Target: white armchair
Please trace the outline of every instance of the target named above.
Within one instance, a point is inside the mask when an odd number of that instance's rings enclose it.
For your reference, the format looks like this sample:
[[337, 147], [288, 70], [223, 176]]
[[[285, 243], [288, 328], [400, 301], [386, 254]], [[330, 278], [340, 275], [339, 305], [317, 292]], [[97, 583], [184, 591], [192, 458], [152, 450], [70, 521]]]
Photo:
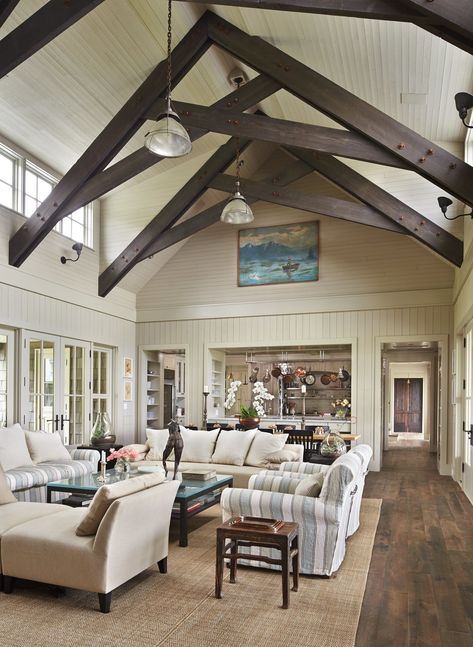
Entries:
[[[351, 512], [359, 516], [359, 507], [355, 502], [355, 496], [361, 499], [364, 480], [364, 462], [372, 450], [366, 445], [369, 449], [359, 452], [351, 451], [338, 459], [330, 466], [305, 463], [282, 463], [280, 472], [268, 471], [251, 476], [248, 490], [235, 488], [224, 490], [221, 499], [223, 520], [238, 515], [244, 515], [276, 518], [299, 523], [300, 573], [329, 576], [338, 569], [344, 558], [346, 537], [359, 523], [359, 517], [350, 523]], [[316, 498], [294, 494], [297, 484], [309, 474], [324, 471], [325, 477], [320, 495]], [[262, 548], [248, 548], [240, 547], [241, 552], [248, 552], [273, 556], [272, 549]], [[248, 565], [268, 568], [268, 563], [247, 561]]]

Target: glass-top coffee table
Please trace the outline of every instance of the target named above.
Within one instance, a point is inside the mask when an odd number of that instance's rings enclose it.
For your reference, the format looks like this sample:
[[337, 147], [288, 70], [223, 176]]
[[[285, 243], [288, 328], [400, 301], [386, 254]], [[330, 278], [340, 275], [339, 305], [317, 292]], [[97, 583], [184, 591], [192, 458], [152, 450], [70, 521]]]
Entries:
[[[198, 480], [183, 479], [175, 499], [172, 512], [172, 518], [179, 520], [179, 546], [184, 547], [188, 545], [188, 519], [219, 502], [222, 490], [226, 487], [233, 487], [233, 476], [218, 475], [206, 481]], [[91, 473], [81, 476], [47, 483], [47, 502], [51, 504], [51, 492], [62, 492], [70, 494], [87, 495], [93, 495], [103, 483], [99, 481], [100, 473]], [[133, 470], [129, 473], [121, 473], [108, 469], [106, 485], [142, 475], [139, 471]]]

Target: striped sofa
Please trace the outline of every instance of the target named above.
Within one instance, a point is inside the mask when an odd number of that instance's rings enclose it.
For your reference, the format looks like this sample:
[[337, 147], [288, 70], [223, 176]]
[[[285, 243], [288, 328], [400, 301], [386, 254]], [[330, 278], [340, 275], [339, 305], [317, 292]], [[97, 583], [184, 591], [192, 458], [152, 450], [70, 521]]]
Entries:
[[[339, 568], [344, 558], [346, 538], [358, 528], [360, 508], [365, 476], [372, 451], [368, 445], [359, 445], [355, 449], [340, 457], [331, 466], [305, 463], [283, 463], [279, 472], [261, 472], [251, 477], [247, 489], [227, 489], [222, 492], [221, 502], [223, 521], [235, 515], [248, 515], [281, 519], [299, 522], [300, 572], [304, 574], [331, 576]], [[321, 492], [316, 498], [294, 494], [297, 484], [310, 473], [324, 472], [325, 476]], [[249, 552], [277, 557], [278, 553], [272, 549], [239, 547], [239, 552]], [[268, 568], [268, 563], [248, 560], [248, 565]]]
[[[5, 471], [6, 478], [9, 486], [18, 501], [37, 502], [46, 502], [46, 489], [47, 483], [67, 478], [76, 477], [97, 471], [97, 467], [100, 456], [99, 452], [95, 450], [69, 449], [71, 459], [51, 462], [43, 462], [32, 465], [21, 466]], [[52, 492], [52, 502], [64, 497], [62, 493]]]

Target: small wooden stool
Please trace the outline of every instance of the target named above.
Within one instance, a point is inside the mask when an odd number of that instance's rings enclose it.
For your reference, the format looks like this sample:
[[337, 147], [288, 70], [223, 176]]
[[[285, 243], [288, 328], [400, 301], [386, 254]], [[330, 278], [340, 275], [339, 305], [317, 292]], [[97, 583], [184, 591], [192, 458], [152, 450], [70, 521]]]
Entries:
[[[298, 591], [299, 575], [298, 523], [271, 520], [253, 517], [233, 517], [217, 527], [216, 566], [215, 597], [220, 599], [222, 595], [223, 574], [225, 557], [230, 558], [230, 583], [236, 583], [237, 559], [258, 561], [281, 566], [282, 572], [282, 583], [283, 609], [289, 609], [289, 590], [290, 568], [292, 559], [293, 583], [292, 591]], [[281, 551], [280, 559], [257, 555], [252, 555], [238, 552], [238, 546], [276, 548]], [[229, 543], [225, 544], [226, 539], [230, 539]]]

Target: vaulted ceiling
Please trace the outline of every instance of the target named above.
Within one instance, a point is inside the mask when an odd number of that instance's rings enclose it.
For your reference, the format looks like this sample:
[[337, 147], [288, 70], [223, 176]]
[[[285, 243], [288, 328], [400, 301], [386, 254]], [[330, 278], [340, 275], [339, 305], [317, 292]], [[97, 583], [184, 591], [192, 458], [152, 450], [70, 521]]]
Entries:
[[[231, 185], [221, 174], [233, 158], [234, 142], [224, 145], [230, 135], [265, 139], [268, 143], [251, 144], [246, 153], [246, 176], [267, 181], [247, 185], [248, 197], [303, 206], [304, 194], [271, 195], [267, 183], [277, 175], [284, 185], [314, 169], [333, 182], [344, 175], [345, 191], [364, 203], [352, 206], [353, 218], [371, 218], [394, 228], [393, 217], [400, 214], [401, 226], [411, 217], [421, 231], [409, 233], [425, 239], [429, 247], [437, 248], [451, 263], [460, 264], [459, 249], [452, 234], [461, 238], [461, 224], [444, 222], [433, 200], [431, 212], [420, 215], [373, 185], [362, 190], [364, 170], [375, 161], [405, 167], [404, 154], [411, 168], [400, 173], [420, 172], [427, 181], [451, 189], [450, 193], [471, 204], [467, 180], [473, 170], [439, 149], [439, 145], [461, 157], [465, 131], [453, 104], [454, 93], [473, 90], [472, 34], [473, 15], [462, 15], [465, 0], [458, 0], [458, 15], [433, 18], [419, 13], [416, 0], [393, 0], [329, 2], [309, 1], [299, 3], [223, 2], [213, 5], [181, 1], [173, 2], [174, 45], [185, 39], [182, 49], [199, 58], [192, 67], [182, 54], [184, 76], [173, 93], [173, 99], [193, 105], [176, 104], [194, 138], [210, 128], [219, 132], [201, 135], [188, 158], [161, 161], [108, 192], [113, 183], [104, 182], [101, 254], [105, 295], [123, 272], [122, 286], [137, 292], [184, 242], [168, 247], [180, 234], [168, 228], [220, 201]], [[89, 3], [93, 9], [11, 71], [0, 81], [1, 133], [65, 175], [165, 56], [166, 0], [107, 0]], [[354, 138], [346, 142], [340, 113], [337, 122], [313, 107], [321, 100], [330, 115], [331, 81], [435, 144], [432, 157], [407, 130], [392, 131], [390, 146], [379, 147], [374, 132], [360, 137], [353, 128]], [[242, 102], [231, 105], [230, 113], [257, 108], [273, 118], [331, 129], [328, 148], [321, 148], [321, 137], [330, 132], [272, 123], [265, 131], [264, 115], [245, 118], [197, 108], [214, 104], [232, 91], [227, 74], [238, 64], [252, 79], [265, 74], [243, 88]], [[330, 5], [335, 13], [344, 13], [336, 7], [378, 7], [381, 16], [387, 9], [415, 13], [422, 27], [406, 22], [337, 15], [268, 10], [249, 5]], [[124, 251], [150, 221], [161, 212], [158, 241], [146, 248], [145, 259], [130, 272], [122, 268], [131, 260], [130, 249], [122, 258]], [[2, 38], [47, 3], [37, 0], [2, 3], [14, 8], [0, 31]], [[104, 158], [105, 165], [139, 151], [151, 122], [133, 125], [129, 139], [118, 153]], [[274, 149], [280, 143], [274, 135], [279, 132], [289, 154], [303, 158], [286, 178], [274, 165]], [[335, 107], [363, 129], [371, 126], [361, 106], [344, 101], [349, 96], [342, 92]], [[303, 69], [284, 70], [297, 65], [284, 56], [291, 56], [327, 79], [327, 87], [308, 87], [313, 80]], [[256, 39], [245, 41], [245, 34], [256, 36], [281, 50], [279, 74], [271, 74], [272, 50]], [[158, 70], [154, 77], [155, 95], [143, 115], [153, 117], [162, 76]], [[202, 194], [208, 182], [195, 186], [202, 165], [213, 177], [210, 190]], [[187, 34], [195, 32], [203, 22], [213, 46]], [[309, 139], [314, 149], [336, 154], [340, 160], [325, 156], [309, 157]], [[201, 225], [218, 221], [218, 208], [207, 212]], [[313, 209], [327, 212], [328, 206], [314, 198]], [[458, 47], [431, 32], [443, 31]], [[450, 3], [439, 1], [440, 13]], [[168, 219], [164, 223], [162, 210], [168, 209]], [[348, 157], [371, 162], [349, 162]], [[84, 192], [83, 182], [73, 189]], [[215, 13], [202, 18], [207, 8]], [[387, 131], [380, 121], [381, 137]], [[225, 101], [218, 106], [229, 112]], [[338, 141], [334, 129], [342, 130]], [[395, 160], [375, 158], [389, 155]], [[392, 215], [386, 220], [383, 208]], [[293, 145], [306, 147], [296, 152]], [[312, 97], [300, 95], [308, 90]]]

